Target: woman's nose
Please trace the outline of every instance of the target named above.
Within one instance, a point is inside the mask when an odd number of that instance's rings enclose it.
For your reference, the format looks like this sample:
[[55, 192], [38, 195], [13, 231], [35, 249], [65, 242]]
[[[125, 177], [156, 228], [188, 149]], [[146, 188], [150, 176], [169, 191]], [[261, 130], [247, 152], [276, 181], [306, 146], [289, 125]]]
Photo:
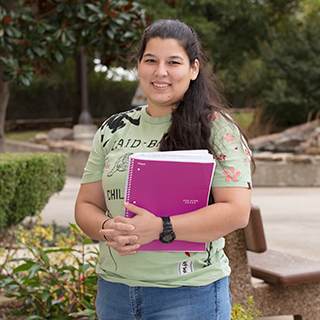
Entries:
[[155, 74], [159, 77], [163, 77], [168, 75], [168, 73], [166, 65], [164, 63], [160, 63], [158, 64], [157, 65], [157, 66], [155, 70]]

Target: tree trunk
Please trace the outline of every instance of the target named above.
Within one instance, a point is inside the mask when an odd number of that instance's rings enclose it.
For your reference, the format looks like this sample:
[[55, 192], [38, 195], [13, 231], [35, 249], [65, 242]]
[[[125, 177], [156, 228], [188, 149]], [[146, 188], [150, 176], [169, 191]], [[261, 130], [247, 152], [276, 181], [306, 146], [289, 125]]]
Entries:
[[[92, 119], [91, 115], [89, 111], [88, 85], [88, 67], [87, 58], [84, 52], [84, 48], [82, 46], [80, 49], [80, 74], [79, 72], [80, 80], [80, 88], [81, 108], [81, 112], [78, 121], [79, 124], [90, 125], [92, 124]], [[76, 81], [77, 81], [78, 84], [78, 78]]]
[[[3, 70], [0, 69], [0, 153], [4, 152], [5, 130], [5, 120], [7, 107], [9, 100], [10, 94], [9, 87], [9, 83], [2, 80], [2, 74]], [[5, 0], [4, 2], [4, 6], [7, 11], [10, 11], [14, 9], [14, 0]], [[4, 53], [3, 52], [1, 48], [0, 49], [2, 55]]]
[[4, 82], [2, 79], [2, 70], [0, 70], [0, 153], [4, 153], [5, 127], [5, 121], [6, 111], [10, 95], [9, 88], [9, 82]]

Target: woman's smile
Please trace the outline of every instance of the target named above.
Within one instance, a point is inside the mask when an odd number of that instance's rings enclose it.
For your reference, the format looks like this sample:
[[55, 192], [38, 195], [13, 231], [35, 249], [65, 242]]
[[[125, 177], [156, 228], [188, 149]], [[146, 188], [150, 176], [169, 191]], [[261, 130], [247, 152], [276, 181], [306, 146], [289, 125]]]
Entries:
[[151, 82], [155, 87], [160, 88], [166, 88], [170, 86], [170, 84], [163, 83]]

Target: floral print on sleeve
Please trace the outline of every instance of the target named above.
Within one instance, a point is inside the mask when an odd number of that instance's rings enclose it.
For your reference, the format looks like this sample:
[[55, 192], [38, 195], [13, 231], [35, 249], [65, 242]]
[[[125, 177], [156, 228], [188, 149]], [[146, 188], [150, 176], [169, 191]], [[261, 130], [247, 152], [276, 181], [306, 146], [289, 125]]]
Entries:
[[215, 111], [214, 110], [211, 120], [214, 121], [218, 118], [221, 118], [222, 117], [221, 114]]
[[213, 186], [230, 187], [251, 187], [251, 170], [250, 166], [251, 158], [250, 160], [251, 154], [248, 147], [244, 142], [238, 129], [235, 125], [231, 123], [216, 111], [212, 117], [213, 128], [212, 135], [216, 147], [217, 157], [217, 164], [213, 180]]
[[230, 167], [230, 172], [229, 170], [225, 170], [223, 173], [225, 176], [226, 174], [226, 181], [229, 182], [230, 180], [230, 179], [235, 182], [239, 181], [238, 180], [237, 176], [238, 177], [240, 176], [240, 172], [235, 170], [234, 167]]
[[227, 133], [225, 137], [224, 135], [224, 139], [225, 139], [227, 143], [234, 142], [234, 136], [228, 133]]

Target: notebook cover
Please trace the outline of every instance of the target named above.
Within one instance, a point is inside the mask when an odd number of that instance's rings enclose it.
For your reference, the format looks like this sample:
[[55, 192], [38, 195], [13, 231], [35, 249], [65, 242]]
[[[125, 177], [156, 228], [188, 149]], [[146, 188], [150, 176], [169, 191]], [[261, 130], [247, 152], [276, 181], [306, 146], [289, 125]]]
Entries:
[[[149, 211], [157, 216], [171, 216], [190, 212], [206, 206], [211, 188], [211, 182], [215, 165], [214, 161], [207, 163], [164, 161], [130, 158], [125, 200]], [[159, 240], [155, 240], [140, 247], [139, 250], [146, 251], [206, 251], [206, 244], [193, 242], [175, 240], [170, 244], [163, 244]], [[133, 213], [127, 210], [125, 210], [125, 217], [134, 217]]]

